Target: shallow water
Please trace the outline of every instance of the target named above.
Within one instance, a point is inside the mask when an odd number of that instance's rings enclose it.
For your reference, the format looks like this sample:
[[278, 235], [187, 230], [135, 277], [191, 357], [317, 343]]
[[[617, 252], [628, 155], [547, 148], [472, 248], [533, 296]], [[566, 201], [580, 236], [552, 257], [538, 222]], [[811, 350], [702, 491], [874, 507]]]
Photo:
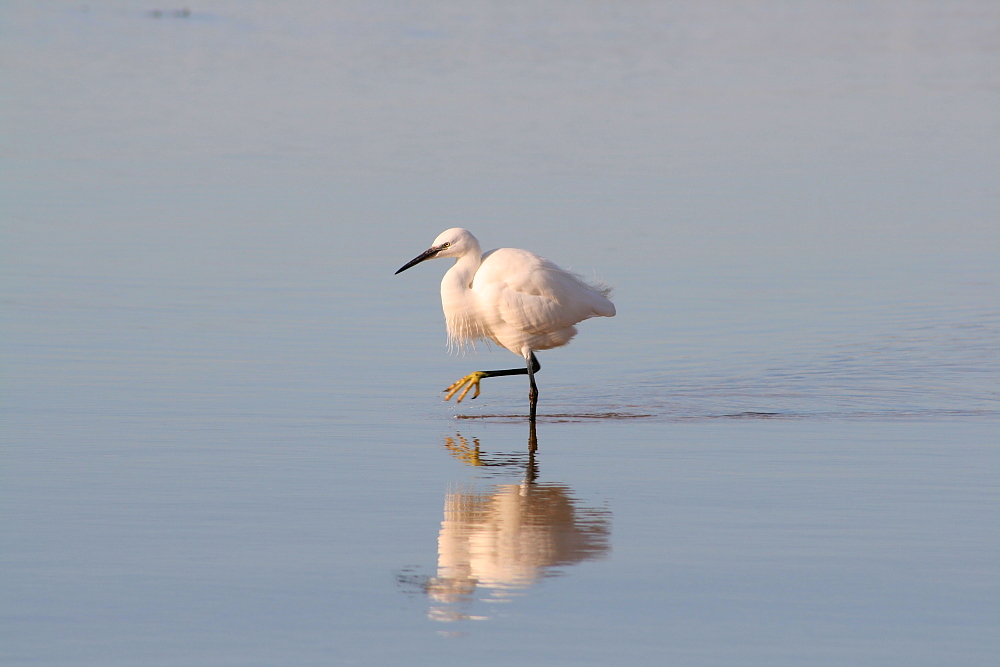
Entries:
[[[9, 3], [0, 11], [5, 99], [1, 289], [3, 334], [3, 663], [14, 665], [422, 664], [657, 665], [989, 664], [998, 652], [1000, 314], [997, 265], [1000, 155], [998, 9], [989, 2], [502, 3], [218, 3], [183, 10], [136, 3]], [[541, 354], [539, 424], [530, 438], [523, 378], [487, 380], [477, 400], [443, 404], [440, 389], [471, 370], [518, 365], [503, 349], [449, 357], [436, 292], [444, 261], [391, 275], [443, 230], [468, 226], [486, 246], [519, 245], [616, 286], [617, 318], [586, 321], [572, 346]]]

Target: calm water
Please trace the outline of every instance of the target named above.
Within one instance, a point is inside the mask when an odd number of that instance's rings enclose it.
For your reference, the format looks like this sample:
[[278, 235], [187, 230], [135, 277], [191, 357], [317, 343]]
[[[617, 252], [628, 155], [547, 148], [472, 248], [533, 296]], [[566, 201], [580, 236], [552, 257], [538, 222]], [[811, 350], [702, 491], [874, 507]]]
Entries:
[[[208, 2], [182, 9], [146, 3], [9, 2], [1, 11], [4, 114], [2, 237], [3, 582], [1, 663], [13, 665], [990, 665], [1000, 653], [1000, 394], [1000, 115], [1000, 9], [992, 2], [461, 3]], [[586, 321], [571, 347], [542, 354], [537, 450], [530, 453], [524, 378], [489, 380], [475, 403], [443, 404], [440, 389], [468, 371], [519, 363], [503, 349], [448, 357], [436, 290], [445, 261], [391, 274], [448, 226], [468, 226], [486, 246], [521, 245], [616, 286], [617, 318]]]

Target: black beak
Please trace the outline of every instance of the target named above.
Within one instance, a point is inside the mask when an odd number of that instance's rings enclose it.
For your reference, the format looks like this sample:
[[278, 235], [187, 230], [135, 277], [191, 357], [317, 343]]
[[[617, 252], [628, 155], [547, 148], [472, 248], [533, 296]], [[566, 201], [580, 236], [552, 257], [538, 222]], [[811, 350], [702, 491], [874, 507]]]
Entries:
[[432, 247], [422, 253], [396, 271], [395, 274], [398, 274], [426, 260], [434, 258], [442, 249], [442, 246], [435, 246], [437, 247]]

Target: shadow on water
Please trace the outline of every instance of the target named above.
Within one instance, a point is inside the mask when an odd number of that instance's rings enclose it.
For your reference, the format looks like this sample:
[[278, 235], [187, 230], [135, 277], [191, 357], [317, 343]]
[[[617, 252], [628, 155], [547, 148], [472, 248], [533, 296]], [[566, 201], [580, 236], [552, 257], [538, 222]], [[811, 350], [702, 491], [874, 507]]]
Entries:
[[[933, 419], [995, 419], [1000, 417], [1000, 410], [982, 409], [875, 409], [869, 410], [857, 409], [796, 411], [792, 410], [770, 411], [763, 410], [719, 411], [709, 409], [704, 411], [688, 406], [678, 408], [650, 406], [646, 412], [627, 413], [623, 412], [598, 412], [556, 413], [538, 416], [536, 421], [544, 423], [589, 423], [605, 421], [639, 420], [664, 423], [703, 422], [721, 420], [771, 420], [786, 421], [809, 420], [831, 420], [852, 421], [877, 419], [883, 421], [915, 421]], [[528, 420], [523, 414], [482, 414], [454, 415], [455, 420], [479, 421], [486, 423], [518, 423]]]
[[[598, 412], [582, 412], [580, 413], [557, 413], [537, 416], [537, 421], [558, 423], [615, 420], [623, 420], [652, 418], [657, 415], [648, 413]], [[469, 415], [456, 415], [455, 419], [468, 420], [479, 420], [491, 422], [504, 422], [523, 421], [525, 416], [517, 414], [473, 414]]]
[[485, 452], [479, 437], [467, 438], [458, 433], [445, 438], [444, 446], [451, 455], [466, 465], [476, 468], [477, 476], [520, 478], [518, 482], [477, 484], [477, 478], [452, 485], [445, 494], [443, 519], [438, 535], [438, 555], [437, 570], [434, 576], [420, 575], [416, 567], [399, 572], [396, 578], [404, 592], [428, 596], [430, 603], [428, 618], [442, 622], [488, 619], [491, 615], [488, 605], [505, 602], [529, 589], [544, 578], [566, 574], [562, 568], [605, 557], [610, 551], [611, 512], [605, 507], [585, 507], [575, 497], [570, 487], [564, 483], [539, 482], [538, 445], [535, 424], [529, 424], [528, 447], [523, 453], [509, 454]]
[[[673, 414], [667, 413], [659, 414], [651, 412], [610, 412], [601, 412], [554, 413], [537, 417], [537, 422], [560, 423], [586, 423], [602, 421], [649, 420], [658, 421], [679, 421], [725, 419], [792, 419], [807, 416], [789, 413], [760, 411], [746, 411], [716, 414]], [[479, 414], [455, 415], [455, 420], [466, 420], [493, 423], [510, 423], [526, 421], [526, 417], [519, 414], [497, 414]], [[453, 439], [448, 449], [453, 449], [458, 457], [468, 456], [470, 465], [492, 465], [491, 463], [475, 462], [478, 451], [464, 451], [468, 446], [468, 441], [457, 445]]]

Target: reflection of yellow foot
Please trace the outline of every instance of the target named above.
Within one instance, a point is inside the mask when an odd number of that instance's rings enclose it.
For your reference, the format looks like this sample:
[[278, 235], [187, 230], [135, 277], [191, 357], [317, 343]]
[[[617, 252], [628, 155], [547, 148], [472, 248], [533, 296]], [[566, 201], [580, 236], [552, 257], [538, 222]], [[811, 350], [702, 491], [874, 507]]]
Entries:
[[487, 373], [482, 371], [477, 371], [466, 376], [457, 381], [444, 390], [447, 394], [444, 400], [448, 400], [460, 390], [464, 389], [458, 397], [456, 402], [460, 403], [463, 399], [474, 386], [475, 392], [471, 398], [474, 399], [480, 394], [480, 380], [487, 377]]
[[485, 465], [480, 458], [480, 444], [478, 438], [473, 438], [473, 443], [474, 447], [470, 445], [469, 441], [459, 434], [456, 434], [458, 442], [452, 437], [445, 437], [445, 446], [453, 455], [470, 465], [475, 466], [481, 466]]

